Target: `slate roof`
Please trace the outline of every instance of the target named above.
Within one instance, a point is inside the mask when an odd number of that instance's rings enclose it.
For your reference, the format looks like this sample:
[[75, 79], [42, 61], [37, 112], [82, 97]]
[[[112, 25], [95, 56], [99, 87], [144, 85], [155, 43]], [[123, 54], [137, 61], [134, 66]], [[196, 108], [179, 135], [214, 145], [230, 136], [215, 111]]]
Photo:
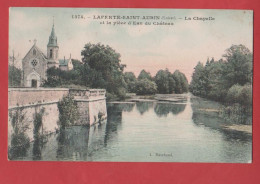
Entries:
[[32, 49], [35, 49], [41, 54], [44, 59], [47, 59], [47, 56], [34, 44], [31, 48], [27, 53], [23, 59], [29, 54]]
[[69, 59], [59, 59], [59, 65], [62, 66], [67, 66], [69, 61]]
[[58, 47], [57, 41], [57, 37], [55, 33], [54, 25], [53, 23], [52, 32], [51, 30], [51, 35], [49, 37], [49, 41], [47, 46], [50, 47], [50, 46], [53, 47]]
[[34, 44], [35, 47], [41, 54], [46, 60], [47, 58], [47, 56], [40, 50], [42, 49], [40, 49], [35, 45]]

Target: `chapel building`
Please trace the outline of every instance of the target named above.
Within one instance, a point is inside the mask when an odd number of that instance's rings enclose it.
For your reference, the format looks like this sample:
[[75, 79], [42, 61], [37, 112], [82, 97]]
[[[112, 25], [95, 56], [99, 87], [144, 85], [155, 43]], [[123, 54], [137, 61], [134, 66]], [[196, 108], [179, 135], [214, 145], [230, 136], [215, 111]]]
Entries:
[[57, 37], [55, 33], [54, 22], [53, 24], [51, 33], [49, 37], [49, 41], [47, 45], [47, 55], [46, 55], [38, 48], [36, 44], [36, 40], [35, 39], [34, 44], [25, 56], [22, 61], [23, 77], [23, 86], [26, 87], [39, 87], [47, 78], [47, 69], [53, 67], [60, 68], [60, 69], [65, 71], [72, 70], [73, 68], [71, 57], [71, 55], [69, 59], [59, 59], [59, 48], [57, 40]]

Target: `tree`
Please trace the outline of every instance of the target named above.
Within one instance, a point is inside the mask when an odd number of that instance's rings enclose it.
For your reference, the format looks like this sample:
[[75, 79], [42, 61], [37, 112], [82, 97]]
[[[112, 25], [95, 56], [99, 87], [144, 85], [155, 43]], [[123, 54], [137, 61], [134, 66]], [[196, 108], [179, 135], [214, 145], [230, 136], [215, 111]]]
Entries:
[[82, 68], [83, 64], [82, 62], [76, 59], [72, 59], [71, 61], [72, 61], [74, 71], [75, 70], [80, 70]]
[[222, 79], [223, 67], [223, 60], [218, 60], [220, 61], [215, 61], [211, 63], [207, 66], [205, 68], [207, 75], [206, 82], [207, 80], [205, 89], [206, 91], [206, 95], [205, 97], [218, 101], [221, 101], [225, 99], [228, 89], [221, 83], [223, 83], [221, 77]]
[[126, 65], [121, 64], [120, 54], [113, 49], [109, 46], [106, 46], [99, 43], [95, 44], [87, 43], [81, 53], [84, 66], [83, 78], [87, 82], [91, 83], [90, 87], [100, 88], [104, 88], [110, 93], [121, 96], [124, 95], [126, 86], [124, 79], [123, 71]]
[[143, 69], [140, 73], [138, 77], [138, 81], [139, 80], [145, 79], [152, 80], [151, 74], [148, 72], [147, 72]]
[[252, 83], [252, 54], [248, 48], [247, 48], [243, 45], [232, 45], [231, 47], [227, 49], [225, 54], [223, 56], [225, 59], [225, 63], [223, 73], [223, 81], [224, 81], [223, 85], [224, 85], [228, 88], [229, 88], [235, 84], [244, 85], [247, 83]]
[[178, 70], [176, 70], [173, 74], [173, 78], [175, 82], [175, 87], [174, 91], [176, 94], [180, 94], [183, 93], [188, 92], [188, 82], [186, 77], [183, 73]]
[[172, 75], [171, 74], [168, 70], [168, 69], [164, 70], [159, 70], [156, 75], [155, 77], [155, 81], [158, 88], [157, 89], [159, 93], [166, 94], [171, 94], [174, 90], [175, 86], [175, 82]]
[[135, 86], [137, 81], [136, 77], [133, 72], [125, 72], [124, 75], [124, 79], [127, 85], [127, 91], [129, 92], [133, 92], [131, 93], [135, 92]]
[[192, 76], [192, 80], [190, 85], [190, 89], [193, 94], [218, 101], [226, 101], [230, 103], [236, 103], [245, 104], [249, 105], [251, 102], [250, 98], [252, 89], [249, 87], [252, 86], [252, 53], [245, 46], [241, 45], [233, 45], [226, 50], [223, 56], [225, 58], [215, 62], [212, 58], [210, 62], [208, 58], [205, 66], [199, 62], [195, 68]]
[[8, 86], [12, 87], [17, 86], [21, 86], [22, 74], [22, 73], [21, 69], [19, 69], [14, 66], [9, 65], [8, 68]]
[[59, 68], [52, 67], [48, 69], [47, 70], [47, 79], [44, 83], [43, 86], [46, 87], [60, 87], [74, 85], [83, 85], [84, 83], [82, 77], [82, 67], [74, 68], [73, 69], [68, 71], [64, 71]]
[[146, 95], [155, 94], [157, 91], [157, 87], [156, 83], [152, 81], [145, 78], [145, 79], [138, 80], [136, 84], [136, 88], [135, 90], [137, 95]]
[[192, 75], [192, 79], [190, 85], [190, 91], [195, 95], [202, 96], [206, 96], [206, 91], [204, 87], [204, 67], [202, 63], [200, 62], [198, 62], [198, 63], [194, 69], [194, 71]]
[[137, 80], [136, 77], [133, 72], [125, 72], [124, 75], [124, 79], [126, 83], [133, 82], [135, 82]]
[[60, 86], [62, 82], [61, 81], [61, 74], [60, 76], [61, 70], [59, 69], [54, 68], [56, 67], [52, 67], [48, 69], [47, 70], [47, 79], [44, 83], [43, 86], [46, 87], [46, 86], [55, 87]]

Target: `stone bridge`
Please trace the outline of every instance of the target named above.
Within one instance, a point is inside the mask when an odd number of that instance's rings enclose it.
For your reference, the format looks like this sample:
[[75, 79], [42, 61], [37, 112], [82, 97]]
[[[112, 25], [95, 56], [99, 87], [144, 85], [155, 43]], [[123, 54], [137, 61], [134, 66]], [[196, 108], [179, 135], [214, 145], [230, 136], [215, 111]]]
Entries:
[[[65, 96], [69, 95], [73, 95], [74, 99], [77, 104], [79, 115], [76, 125], [92, 125], [100, 121], [101, 117], [103, 121], [107, 118], [106, 101], [105, 95], [106, 91], [103, 89], [83, 89], [85, 90], [62, 88], [8, 88], [8, 110], [9, 114], [13, 112], [18, 110], [22, 110], [25, 115], [25, 121], [28, 126], [27, 134], [31, 141], [33, 138], [33, 129], [34, 127], [33, 122], [35, 113], [38, 113], [43, 107], [45, 110], [43, 116], [43, 128], [45, 134], [49, 134], [56, 131], [58, 129], [59, 113], [57, 105], [60, 100]], [[11, 119], [10, 115], [9, 115], [8, 126], [8, 144], [10, 143], [11, 137], [13, 130], [11, 123]]]

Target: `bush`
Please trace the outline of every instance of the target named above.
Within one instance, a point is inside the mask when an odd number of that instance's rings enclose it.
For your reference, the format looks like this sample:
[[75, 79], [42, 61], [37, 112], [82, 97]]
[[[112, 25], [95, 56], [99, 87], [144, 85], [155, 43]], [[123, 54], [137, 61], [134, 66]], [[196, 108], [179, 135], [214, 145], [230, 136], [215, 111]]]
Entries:
[[249, 106], [252, 105], [252, 87], [251, 85], [247, 85], [241, 86], [237, 84], [235, 85], [233, 85], [228, 91], [226, 98], [227, 101], [231, 103], [238, 103], [245, 106]]
[[59, 116], [59, 124], [61, 128], [65, 128], [66, 126], [70, 126], [75, 124], [75, 122], [79, 116], [77, 106], [72, 96], [69, 95], [64, 97], [63, 98], [62, 100], [58, 102]]
[[252, 86], [250, 85], [244, 85], [240, 92], [239, 96], [239, 100], [241, 101], [239, 101], [241, 105], [250, 106], [252, 105]]
[[237, 84], [234, 85], [229, 89], [227, 93], [226, 100], [231, 103], [239, 103], [240, 101], [239, 97], [242, 89], [243, 87]]

